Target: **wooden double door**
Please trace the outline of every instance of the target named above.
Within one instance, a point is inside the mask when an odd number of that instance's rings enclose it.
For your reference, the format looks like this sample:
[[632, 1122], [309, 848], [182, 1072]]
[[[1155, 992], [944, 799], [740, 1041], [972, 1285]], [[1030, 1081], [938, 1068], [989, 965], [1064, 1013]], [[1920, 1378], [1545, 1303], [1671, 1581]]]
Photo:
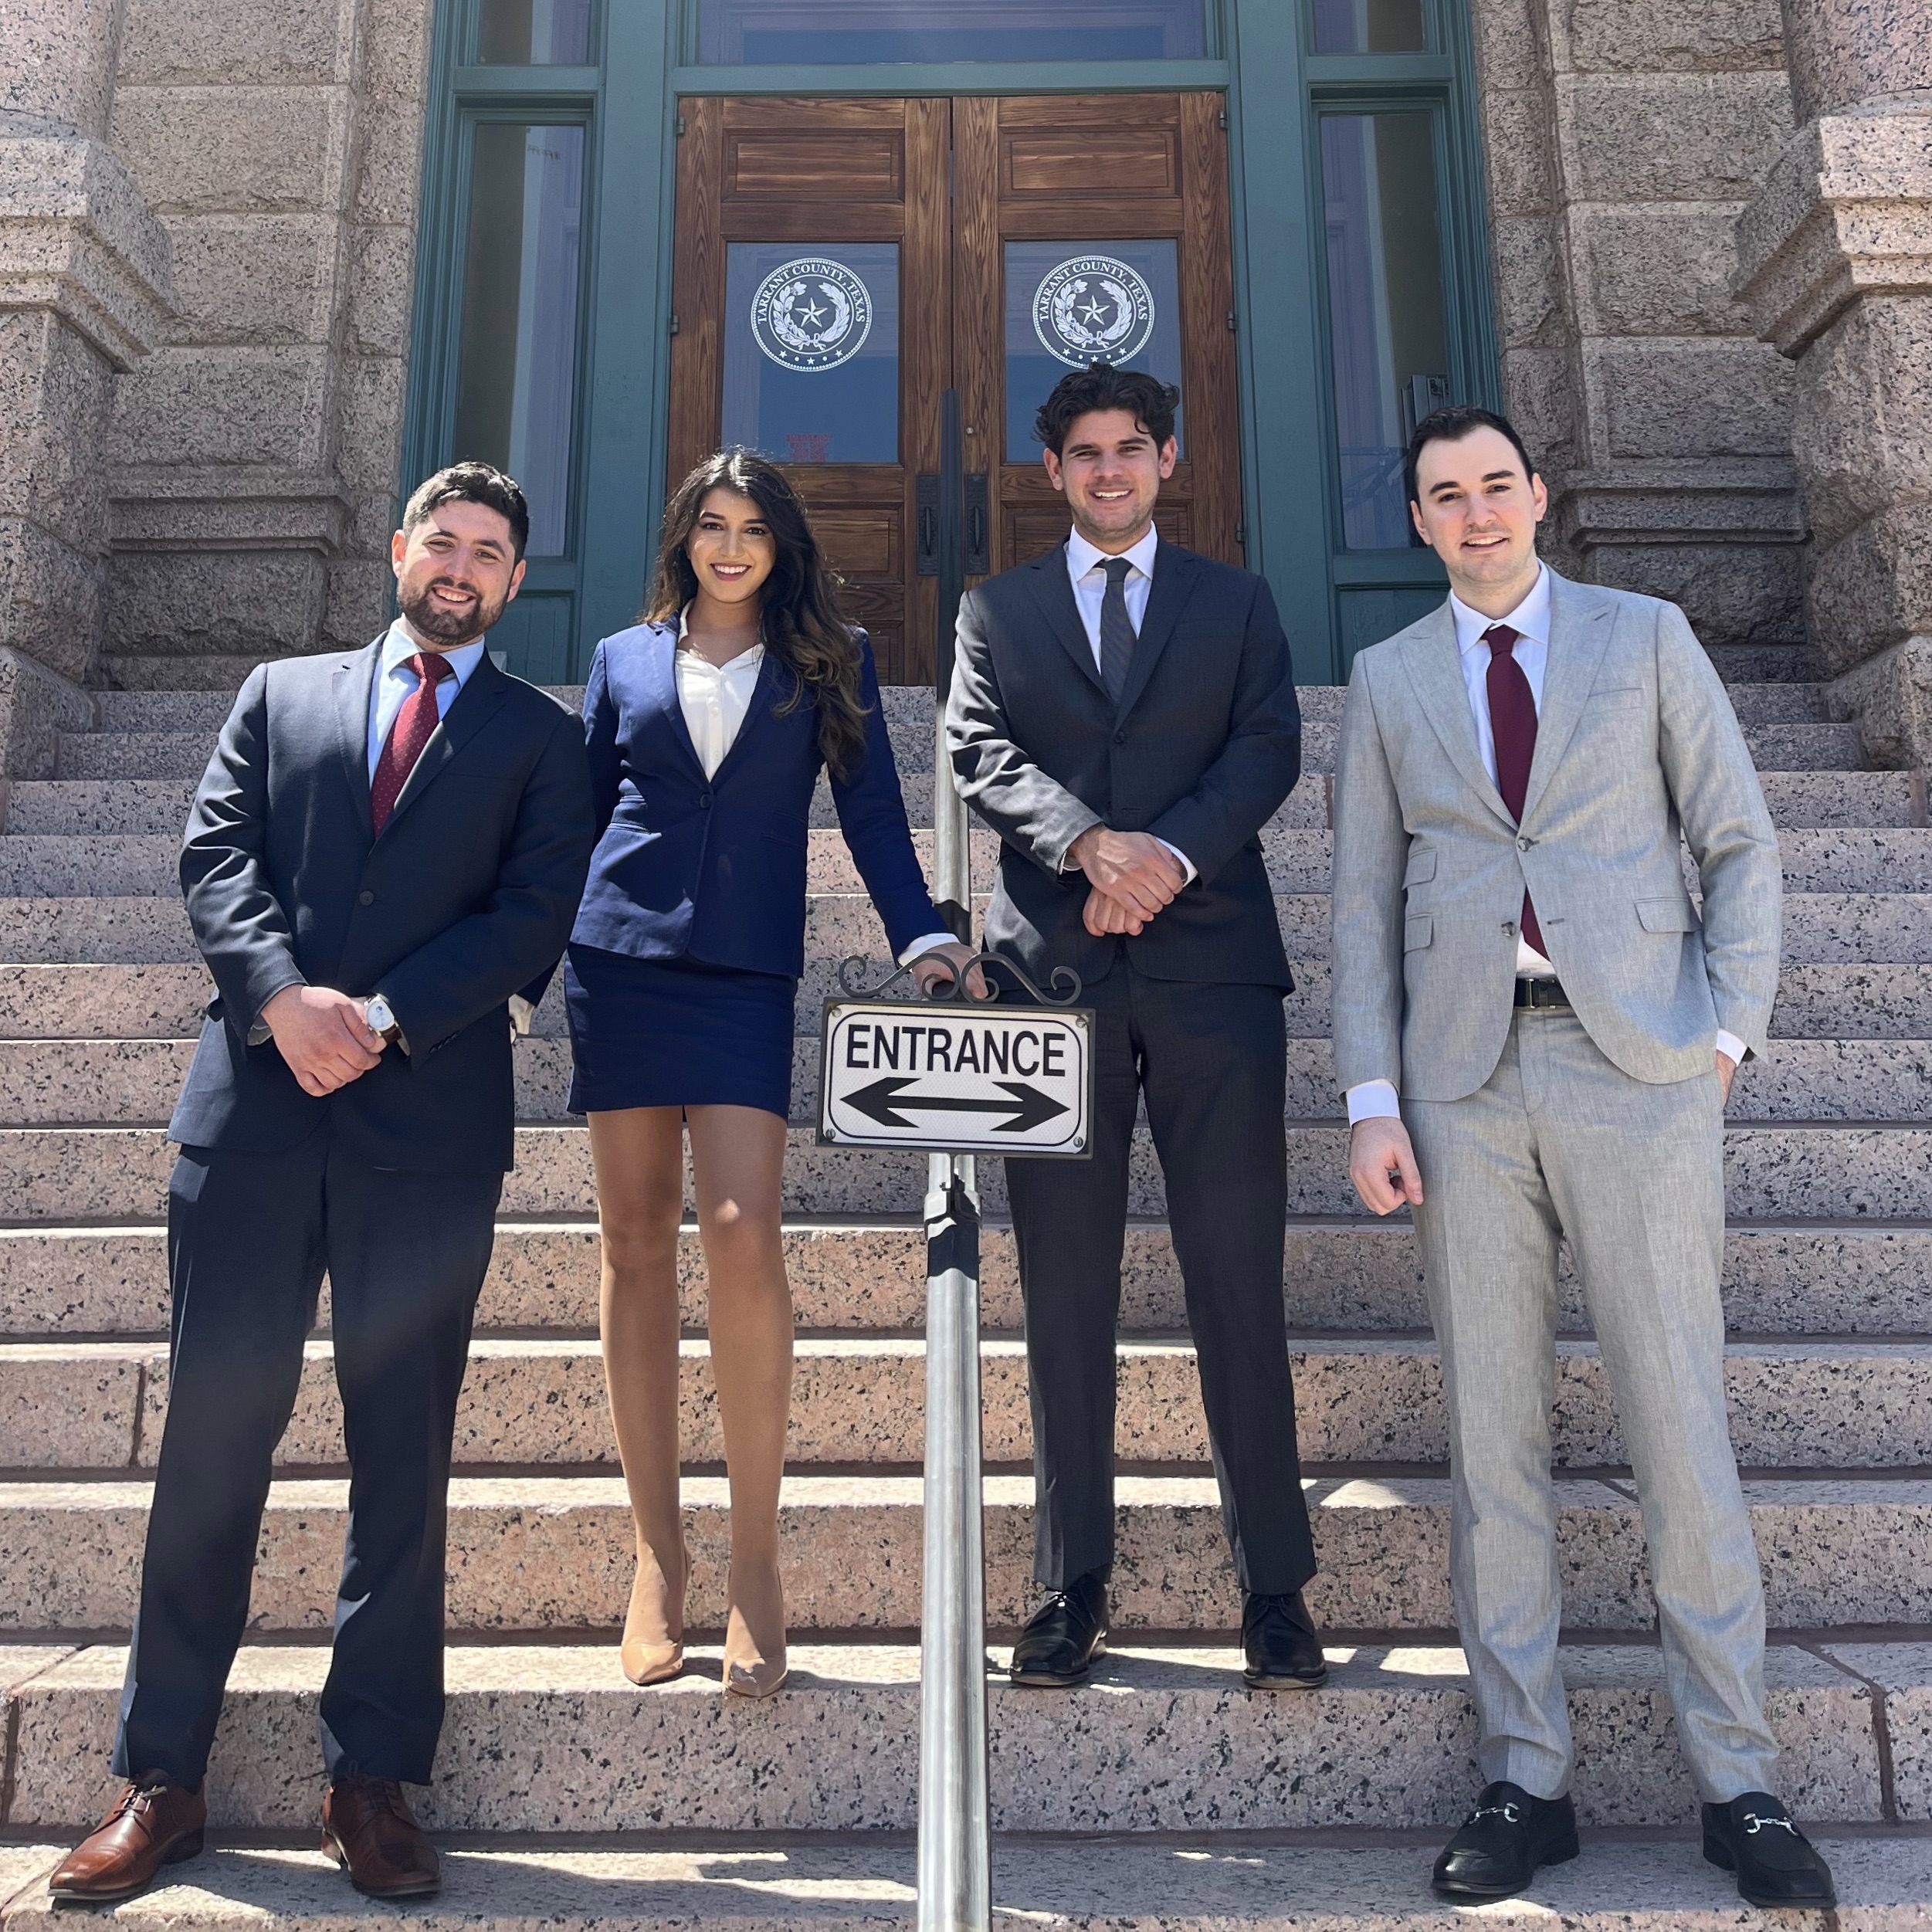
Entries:
[[[1058, 378], [1096, 359], [1151, 371], [1181, 388], [1181, 459], [1156, 512], [1164, 536], [1239, 562], [1239, 456], [1224, 101], [1218, 93], [839, 100], [690, 98], [681, 102], [668, 462], [671, 483], [721, 444], [752, 446], [788, 465], [845, 588], [849, 612], [870, 631], [883, 682], [922, 684], [933, 679], [940, 599], [938, 515], [959, 508], [966, 583], [1025, 560], [1065, 537], [1068, 518], [1044, 473], [1032, 418]], [[961, 477], [940, 488], [947, 392], [956, 392]]]

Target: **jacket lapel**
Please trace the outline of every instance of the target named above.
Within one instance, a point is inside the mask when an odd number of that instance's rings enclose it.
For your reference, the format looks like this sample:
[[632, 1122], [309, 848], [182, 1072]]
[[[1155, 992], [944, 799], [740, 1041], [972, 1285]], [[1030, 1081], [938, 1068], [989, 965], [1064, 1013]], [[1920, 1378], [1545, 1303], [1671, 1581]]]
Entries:
[[510, 680], [496, 668], [486, 650], [438, 724], [406, 779], [381, 835], [388, 836], [395, 824], [476, 734], [507, 697]]
[[386, 632], [371, 646], [336, 668], [331, 690], [335, 708], [335, 733], [351, 797], [364, 840], [373, 839], [371, 797], [368, 763], [368, 734], [371, 686], [379, 666]]
[[1535, 748], [1525, 792], [1524, 822], [1527, 822], [1574, 733], [1612, 631], [1610, 605], [1552, 571], [1550, 632]]
[[1064, 544], [1056, 546], [1032, 561], [1031, 578], [1034, 594], [1054, 633], [1079, 670], [1105, 697], [1105, 688], [1073, 593]]
[[1191, 554], [1162, 541], [1157, 547], [1147, 602], [1118, 709], [1123, 718], [1130, 711], [1150, 681], [1157, 663], [1171, 637], [1178, 617], [1195, 586], [1198, 571]]
[[1484, 804], [1508, 825], [1516, 824], [1484, 766], [1480, 752], [1473, 715], [1463, 677], [1453, 618], [1446, 599], [1402, 645], [1403, 659], [1413, 690], [1430, 726], [1459, 773]]
[[654, 626], [647, 653], [650, 683], [649, 698], [664, 718], [673, 744], [689, 763], [698, 779], [703, 780], [703, 765], [684, 717], [678, 689], [676, 659], [678, 646], [678, 626], [674, 620]]

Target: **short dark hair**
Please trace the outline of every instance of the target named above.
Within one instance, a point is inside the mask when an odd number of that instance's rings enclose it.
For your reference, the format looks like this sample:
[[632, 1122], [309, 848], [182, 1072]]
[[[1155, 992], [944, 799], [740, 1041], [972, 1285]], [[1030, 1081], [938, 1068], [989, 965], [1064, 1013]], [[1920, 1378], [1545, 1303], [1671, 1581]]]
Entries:
[[1063, 376], [1036, 415], [1034, 431], [1036, 439], [1059, 456], [1073, 422], [1088, 412], [1118, 409], [1127, 411], [1159, 446], [1165, 444], [1174, 433], [1174, 414], [1181, 400], [1179, 390], [1147, 372], [1124, 370], [1103, 361]]
[[476, 459], [464, 459], [445, 467], [421, 483], [408, 498], [403, 513], [402, 527], [409, 533], [441, 505], [452, 501], [471, 502], [486, 507], [503, 516], [511, 527], [514, 561], [522, 559], [530, 535], [530, 514], [525, 495], [514, 480], [492, 464]]
[[1489, 428], [1504, 436], [1521, 460], [1526, 479], [1534, 480], [1538, 473], [1524, 442], [1511, 423], [1500, 414], [1475, 405], [1450, 405], [1433, 410], [1417, 425], [1407, 449], [1405, 466], [1406, 496], [1411, 503], [1419, 503], [1417, 471], [1420, 453], [1429, 444], [1439, 441], [1459, 442], [1480, 428]]

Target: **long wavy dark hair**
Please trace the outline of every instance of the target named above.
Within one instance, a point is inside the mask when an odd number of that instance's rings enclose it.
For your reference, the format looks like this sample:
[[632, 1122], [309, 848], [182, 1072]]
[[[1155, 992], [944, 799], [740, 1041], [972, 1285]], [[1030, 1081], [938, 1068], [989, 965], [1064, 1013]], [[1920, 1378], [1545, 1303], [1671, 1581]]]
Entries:
[[792, 689], [778, 708], [781, 714], [795, 708], [810, 686], [816, 703], [818, 746], [827, 766], [841, 779], [850, 778], [863, 761], [867, 710], [861, 697], [861, 648], [839, 604], [836, 579], [825, 561], [801, 500], [781, 469], [753, 452], [735, 449], [715, 452], [693, 469], [673, 494], [665, 510], [656, 572], [643, 618], [647, 622], [673, 620], [697, 595], [698, 581], [685, 548], [706, 498], [714, 488], [728, 489], [752, 500], [771, 530], [778, 552], [772, 571], [762, 588], [761, 613], [765, 648], [791, 676]]

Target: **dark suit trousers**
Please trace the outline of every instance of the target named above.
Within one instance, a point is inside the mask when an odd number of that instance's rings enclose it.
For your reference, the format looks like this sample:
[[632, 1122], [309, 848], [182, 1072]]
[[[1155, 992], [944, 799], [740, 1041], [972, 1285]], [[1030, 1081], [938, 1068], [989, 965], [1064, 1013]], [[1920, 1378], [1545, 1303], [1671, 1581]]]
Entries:
[[1181, 1267], [1226, 1530], [1243, 1588], [1271, 1595], [1299, 1589], [1316, 1568], [1300, 1469], [1282, 1295], [1286, 1199], [1284, 1023], [1279, 988], [1164, 980], [1140, 974], [1123, 958], [1083, 995], [1096, 1014], [1094, 1153], [1090, 1161], [1008, 1159], [1006, 1166], [1025, 1315], [1036, 1487], [1035, 1580], [1052, 1588], [1111, 1566], [1114, 1554], [1115, 1342], [1133, 1130], [1141, 1093], [1164, 1175], [1174, 1245]]
[[170, 1183], [169, 1246], [172, 1300], [169, 1399], [114, 1763], [124, 1776], [158, 1770], [193, 1789], [201, 1786], [229, 1673], [247, 1622], [253, 1571], [274, 1451], [293, 1412], [322, 1274], [330, 1275], [335, 1365], [351, 1474], [347, 1543], [335, 1612], [334, 1655], [320, 1705], [323, 1751], [329, 1770], [424, 1783], [429, 1781], [442, 1717], [446, 1493], [456, 1406], [465, 1370], [474, 1306], [490, 1258], [500, 1172], [430, 1174], [375, 1168], [338, 1151], [326, 1124], [293, 1152], [269, 1156], [185, 1148]]

